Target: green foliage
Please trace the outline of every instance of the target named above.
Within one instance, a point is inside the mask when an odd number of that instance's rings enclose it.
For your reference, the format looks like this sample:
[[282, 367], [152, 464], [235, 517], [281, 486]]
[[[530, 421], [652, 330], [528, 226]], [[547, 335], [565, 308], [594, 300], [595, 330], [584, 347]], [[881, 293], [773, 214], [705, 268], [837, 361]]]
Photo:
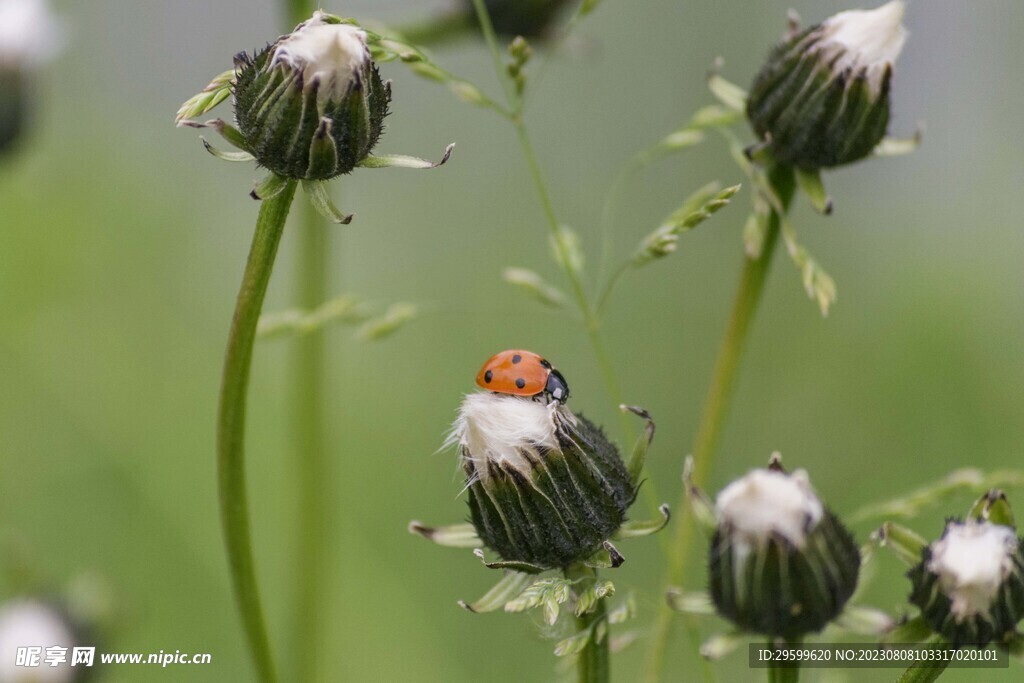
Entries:
[[669, 216], [663, 224], [643, 240], [632, 258], [632, 266], [639, 267], [674, 252], [677, 248], [680, 235], [693, 229], [708, 219], [719, 210], [729, 204], [730, 199], [740, 190], [740, 185], [731, 186], [714, 194], [715, 184], [711, 184], [698, 190], [684, 201], [683, 205]]
[[530, 269], [515, 267], [508, 267], [503, 272], [503, 279], [508, 283], [518, 288], [532, 298], [545, 305], [554, 308], [560, 308], [564, 306], [566, 301], [564, 294], [555, 287], [549, 284], [538, 274]]
[[352, 295], [340, 295], [325, 302], [313, 310], [291, 309], [275, 312], [265, 313], [261, 316], [257, 330], [258, 337], [268, 339], [291, 335], [305, 335], [317, 332], [333, 324], [357, 324], [365, 321], [370, 315], [365, 304]]
[[536, 582], [528, 587], [516, 597], [506, 603], [504, 609], [508, 612], [521, 612], [539, 607], [543, 608], [544, 619], [547, 624], [552, 625], [557, 621], [561, 605], [568, 601], [571, 593], [571, 583], [568, 579], [548, 578]]

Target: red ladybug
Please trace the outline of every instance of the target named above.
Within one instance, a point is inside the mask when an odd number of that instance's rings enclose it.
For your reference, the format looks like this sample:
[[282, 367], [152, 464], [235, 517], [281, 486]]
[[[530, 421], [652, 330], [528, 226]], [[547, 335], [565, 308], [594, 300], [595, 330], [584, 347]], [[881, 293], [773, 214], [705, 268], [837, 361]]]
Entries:
[[513, 349], [500, 352], [489, 358], [478, 373], [475, 381], [478, 386], [499, 393], [521, 396], [533, 396], [546, 395], [551, 399], [564, 403], [569, 396], [569, 387], [560, 372], [553, 367], [551, 363], [536, 353], [524, 350]]

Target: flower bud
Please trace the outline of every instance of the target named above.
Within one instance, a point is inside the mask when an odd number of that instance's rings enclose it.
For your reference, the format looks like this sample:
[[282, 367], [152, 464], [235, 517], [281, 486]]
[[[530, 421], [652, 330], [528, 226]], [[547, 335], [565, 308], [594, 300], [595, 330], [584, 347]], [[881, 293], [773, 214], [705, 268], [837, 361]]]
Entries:
[[[548, 33], [552, 24], [563, 8], [569, 4], [567, 0], [484, 0], [496, 34], [510, 37], [523, 36], [527, 38], [542, 37]], [[468, 12], [473, 12], [474, 8], [472, 0], [463, 0]]]
[[62, 31], [59, 23], [52, 15], [46, 2], [42, 0], [0, 0], [0, 155], [9, 150], [22, 136], [27, 126], [31, 108], [32, 84], [31, 73], [38, 67], [53, 57], [59, 50], [62, 41]]
[[637, 492], [615, 446], [609, 442], [601, 430], [583, 417], [574, 415], [563, 403], [505, 394], [483, 392], [466, 395], [449, 440], [459, 445], [468, 488], [471, 520], [481, 541], [507, 561], [525, 563], [546, 569], [564, 568], [593, 556], [621, 526]]
[[747, 102], [747, 115], [755, 131], [765, 142], [775, 160], [808, 170], [837, 166], [856, 161], [870, 154], [886, 133], [890, 112], [889, 96], [893, 65], [908, 35], [901, 23], [904, 12], [903, 0], [893, 0], [874, 10], [854, 10], [842, 12], [809, 29], [795, 33], [775, 49], [754, 81]]
[[234, 58], [237, 72], [234, 89], [236, 120], [246, 147], [260, 164], [282, 177], [311, 180], [325, 180], [350, 171], [369, 154], [381, 134], [390, 98], [390, 85], [382, 82], [370, 55], [365, 32], [318, 10], [311, 19], [301, 24], [290, 34], [252, 56], [242, 53]]
[[952, 521], [947, 524], [941, 538], [922, 550], [921, 560], [908, 574], [914, 586], [909, 600], [921, 609], [922, 615], [931, 627], [956, 646], [968, 644], [983, 646], [993, 641], [1004, 642], [1014, 633], [1015, 626], [1024, 616], [1024, 550], [1012, 527], [985, 521], [971, 519], [965, 522]]
[[860, 561], [859, 549], [851, 535], [815, 494], [803, 469], [787, 475], [775, 461], [767, 469], [757, 469], [726, 486], [718, 495], [715, 505], [717, 525], [710, 551], [710, 592], [717, 611], [743, 630], [791, 639], [820, 630], [840, 613], [857, 585]]

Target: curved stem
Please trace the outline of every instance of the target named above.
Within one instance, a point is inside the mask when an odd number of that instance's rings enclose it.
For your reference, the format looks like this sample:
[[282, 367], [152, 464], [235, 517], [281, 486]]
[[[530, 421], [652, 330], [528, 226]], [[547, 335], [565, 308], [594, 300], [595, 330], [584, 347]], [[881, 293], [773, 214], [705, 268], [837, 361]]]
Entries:
[[[761, 254], [757, 259], [746, 259], [727, 330], [719, 351], [693, 449], [694, 464], [693, 483], [702, 487], [710, 470], [729, 409], [743, 351], [750, 327], [759, 304], [780, 232], [782, 217], [773, 210], [770, 215]], [[676, 508], [680, 512], [669, 554], [669, 561], [663, 587], [682, 585], [692, 540], [693, 525], [687, 513], [688, 507], [684, 491]], [[665, 604], [660, 609], [648, 654], [647, 681], [660, 681], [669, 638], [674, 620], [672, 611]], [[770, 170], [768, 179], [782, 203], [783, 210], [787, 210], [795, 189], [795, 181], [792, 169], [785, 166], [775, 166]]]
[[[576, 617], [577, 632], [581, 633], [586, 630], [591, 630], [591, 636], [586, 646], [577, 656], [577, 683], [607, 683], [610, 679], [609, 635], [607, 621], [607, 608], [604, 599], [599, 599], [592, 611]], [[589, 568], [578, 566], [569, 568], [566, 572], [567, 578], [581, 581], [579, 586], [590, 587], [597, 579], [597, 571]], [[603, 621], [605, 625], [603, 628], [598, 627]]]
[[274, 664], [259, 595], [252, 549], [250, 520], [245, 480], [244, 445], [246, 400], [256, 328], [280, 240], [297, 183], [291, 179], [277, 195], [264, 201], [261, 207], [228, 338], [219, 403], [217, 430], [218, 485], [222, 527], [229, 560], [233, 589], [259, 679], [266, 683], [277, 681]]

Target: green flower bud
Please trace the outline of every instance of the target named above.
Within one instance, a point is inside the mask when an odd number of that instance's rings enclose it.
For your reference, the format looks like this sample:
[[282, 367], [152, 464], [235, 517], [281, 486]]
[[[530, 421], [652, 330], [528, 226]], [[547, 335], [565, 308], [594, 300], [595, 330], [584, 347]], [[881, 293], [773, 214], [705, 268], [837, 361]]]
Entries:
[[889, 120], [892, 67], [906, 39], [906, 31], [901, 23], [904, 11], [903, 0], [894, 0], [874, 10], [857, 10], [842, 12], [807, 30], [795, 32], [772, 52], [767, 63], [756, 77], [747, 102], [747, 115], [755, 131], [764, 141], [776, 160], [807, 170], [843, 165], [863, 158], [872, 152], [885, 135]]
[[787, 475], [774, 460], [768, 469], [757, 469], [726, 486], [718, 495], [715, 506], [717, 524], [710, 550], [710, 593], [718, 612], [743, 630], [792, 639], [820, 630], [839, 615], [857, 585], [860, 562], [860, 551], [851, 535], [840, 522], [823, 504], [810, 486], [806, 472], [801, 469]]
[[[563, 8], [569, 4], [568, 0], [485, 0], [485, 4], [497, 34], [507, 36], [523, 36], [527, 38], [544, 37]], [[474, 11], [472, 0], [462, 0], [469, 13]]]
[[526, 563], [544, 569], [565, 568], [597, 553], [623, 523], [627, 511], [637, 492], [615, 446], [608, 441], [601, 429], [555, 400], [549, 403], [531, 398], [486, 392], [466, 395], [449, 440], [459, 445], [467, 481], [471, 519], [480, 539], [506, 561]]
[[994, 641], [1003, 643], [1014, 634], [1016, 625], [1024, 615], [1024, 539], [1017, 538], [1012, 527], [979, 520], [949, 521], [940, 539], [923, 549], [920, 562], [907, 574], [914, 586], [909, 600], [921, 609], [923, 617], [934, 630], [956, 646], [968, 644], [982, 646]]
[[391, 96], [389, 84], [383, 83], [368, 50], [366, 32], [318, 10], [311, 19], [301, 24], [291, 33], [251, 57], [243, 53], [235, 57], [236, 74], [234, 90], [236, 120], [246, 148], [260, 164], [282, 177], [311, 180], [324, 180], [349, 172], [370, 153], [380, 136]]

